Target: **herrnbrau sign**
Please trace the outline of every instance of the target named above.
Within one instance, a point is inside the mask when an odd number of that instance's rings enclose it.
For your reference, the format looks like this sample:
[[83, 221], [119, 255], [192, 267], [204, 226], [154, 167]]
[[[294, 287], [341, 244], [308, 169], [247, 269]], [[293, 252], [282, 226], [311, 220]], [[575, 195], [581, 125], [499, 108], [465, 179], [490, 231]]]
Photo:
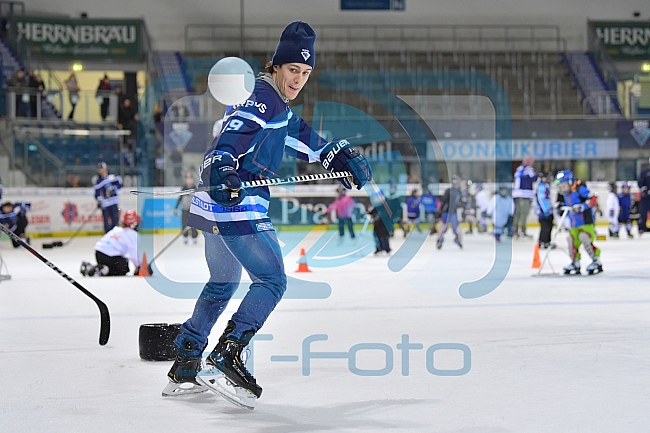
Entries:
[[33, 55], [50, 58], [81, 60], [99, 59], [114, 60], [134, 60], [142, 58], [141, 40], [142, 22], [138, 20], [82, 20], [38, 18], [34, 17], [15, 17], [15, 40], [19, 46], [26, 43]]
[[628, 21], [613, 22], [595, 21], [590, 21], [588, 25], [594, 31], [590, 37], [595, 37], [600, 40], [606, 50], [613, 59], [626, 60], [645, 60], [650, 59], [650, 23], [646, 22]]

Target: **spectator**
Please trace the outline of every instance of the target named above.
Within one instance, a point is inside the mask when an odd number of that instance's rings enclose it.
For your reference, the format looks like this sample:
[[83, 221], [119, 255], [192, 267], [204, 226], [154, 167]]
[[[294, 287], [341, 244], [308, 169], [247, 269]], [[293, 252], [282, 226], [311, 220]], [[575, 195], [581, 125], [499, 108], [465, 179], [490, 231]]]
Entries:
[[118, 107], [122, 107], [124, 100], [128, 98], [127, 96], [122, 93], [122, 86], [118, 85], [116, 85], [114, 90], [117, 100]]
[[532, 186], [538, 177], [532, 166], [534, 162], [533, 156], [526, 156], [523, 160], [521, 165], [516, 169], [514, 176], [514, 187], [512, 197], [515, 202], [515, 212], [513, 218], [513, 237], [521, 236], [527, 238], [532, 238], [526, 232], [526, 221], [530, 208], [531, 203], [535, 196], [535, 192]]
[[331, 212], [332, 210], [336, 210], [337, 214], [340, 238], [343, 238], [345, 231], [345, 226], [347, 225], [351, 238], [354, 239], [355, 235], [352, 222], [352, 215], [356, 206], [354, 201], [351, 197], [347, 196], [345, 190], [342, 188], [338, 188], [338, 198], [327, 208], [327, 212]]
[[113, 174], [108, 174], [107, 166], [105, 162], [100, 162], [97, 166], [98, 177], [94, 186], [95, 197], [98, 202], [98, 208], [101, 208], [103, 212], [104, 227], [106, 234], [117, 225], [119, 221], [118, 200], [118, 195], [119, 190], [122, 186], [122, 181], [120, 177]]
[[24, 70], [20, 69], [16, 73], [11, 79], [9, 85], [15, 93], [15, 102], [16, 116], [29, 118], [32, 114], [31, 111], [29, 89], [29, 80], [25, 75]]
[[68, 120], [73, 120], [75, 108], [79, 100], [79, 92], [80, 90], [77, 81], [76, 76], [73, 72], [66, 81], [65, 84], [68, 91], [68, 95], [71, 107], [71, 110], [68, 117]]
[[39, 106], [43, 98], [43, 95], [45, 91], [45, 86], [41, 74], [35, 74], [34, 71], [30, 71], [30, 86], [31, 90], [30, 101], [30, 109], [32, 116], [36, 117], [40, 114], [42, 117], [42, 113], [39, 113]]
[[637, 182], [640, 190], [640, 201], [639, 205], [640, 217], [638, 221], [639, 235], [648, 230], [646, 223], [647, 219], [647, 214], [650, 209], [650, 165], [644, 168], [639, 175]]
[[175, 120], [185, 120], [188, 116], [189, 118], [189, 111], [182, 101], [183, 100], [178, 100], [171, 106], [172, 118]]
[[[22, 202], [18, 203], [4, 202], [0, 208], [0, 224], [4, 225], [17, 236], [21, 238], [25, 242], [29, 243], [29, 239], [26, 239], [25, 232], [28, 222], [26, 215], [26, 212], [30, 210], [31, 204], [30, 202]], [[13, 248], [17, 248], [21, 245], [12, 239]]]
[[110, 97], [111, 87], [109, 79], [107, 75], [104, 75], [103, 79], [100, 82], [97, 91], [96, 95], [98, 103], [100, 103], [100, 112], [102, 121], [105, 121], [108, 114], [108, 110], [110, 102]]
[[[187, 226], [187, 222], [189, 215], [191, 203], [194, 196], [192, 193], [179, 196], [173, 211], [174, 215], [178, 216], [178, 208], [182, 203], [182, 208], [181, 227], [184, 238], [184, 243], [187, 244], [189, 233], [191, 230], [193, 242], [195, 245], [197, 241], [198, 232], [196, 228]], [[180, 191], [192, 190], [197, 188], [194, 182], [194, 178], [191, 172], [187, 172], [185, 175], [185, 184]]]
[[550, 175], [548, 174], [540, 174], [540, 181], [536, 190], [536, 211], [541, 227], [538, 240], [539, 247], [543, 249], [554, 248], [551, 244], [551, 233], [553, 225], [554, 216], [553, 215], [553, 208], [550, 196], [550, 183], [548, 182]]
[[126, 142], [132, 145], [136, 138], [138, 117], [137, 108], [132, 106], [130, 98], [124, 98], [121, 106], [118, 112], [118, 128], [121, 129], [130, 131], [131, 135], [127, 137]]

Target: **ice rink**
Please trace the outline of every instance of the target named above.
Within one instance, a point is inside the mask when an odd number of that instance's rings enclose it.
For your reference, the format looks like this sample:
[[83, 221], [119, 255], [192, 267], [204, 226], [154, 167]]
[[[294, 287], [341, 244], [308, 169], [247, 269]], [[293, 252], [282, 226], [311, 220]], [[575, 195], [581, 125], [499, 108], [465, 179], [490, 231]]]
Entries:
[[[143, 323], [182, 322], [190, 316], [195, 301], [164, 296], [149, 284], [164, 286], [165, 275], [176, 282], [188, 281], [188, 297], [208, 276], [201, 241], [196, 245], [175, 242], [156, 262], [159, 272], [148, 281], [137, 277], [85, 278], [79, 274], [80, 261], [93, 259], [94, 238], [80, 238], [62, 248], [44, 251], [40, 246], [49, 239], [34, 239], [32, 245], [106, 303], [111, 313], [111, 335], [107, 346], [98, 346], [99, 314], [93, 302], [22, 248], [14, 250], [6, 239], [0, 245], [11, 279], [0, 283], [0, 367], [6, 387], [0, 394], [0, 431], [5, 432], [290, 432], [432, 432], [465, 433], [546, 432], [647, 432], [650, 427], [650, 237], [600, 241], [605, 272], [600, 275], [532, 277], [533, 240], [512, 241], [512, 259], [507, 276], [492, 293], [471, 300], [459, 296], [459, 284], [482, 278], [493, 265], [495, 245], [490, 235], [465, 235], [463, 251], [453, 244], [450, 232], [441, 251], [435, 248], [435, 237], [428, 237], [413, 259], [390, 263], [388, 256], [365, 255], [372, 241], [368, 230], [354, 242], [347, 238], [341, 242], [331, 232], [279, 233], [287, 251], [285, 262], [288, 276], [326, 284], [289, 283], [293, 295], [282, 300], [254, 341], [253, 373], [265, 391], [254, 412], [240, 410], [213, 393], [173, 399], [160, 397], [171, 362], [143, 362], [138, 356], [138, 328]], [[239, 301], [234, 299], [215, 327], [208, 347], [212, 348]], [[311, 253], [310, 274], [295, 274], [300, 247]], [[549, 258], [557, 271], [569, 262], [566, 253], [555, 249]], [[157, 253], [173, 236], [155, 236], [152, 250]], [[391, 241], [396, 252], [404, 241], [400, 231]], [[583, 273], [590, 259], [582, 257]], [[557, 243], [565, 248], [564, 234]], [[318, 266], [329, 261], [337, 266]]]

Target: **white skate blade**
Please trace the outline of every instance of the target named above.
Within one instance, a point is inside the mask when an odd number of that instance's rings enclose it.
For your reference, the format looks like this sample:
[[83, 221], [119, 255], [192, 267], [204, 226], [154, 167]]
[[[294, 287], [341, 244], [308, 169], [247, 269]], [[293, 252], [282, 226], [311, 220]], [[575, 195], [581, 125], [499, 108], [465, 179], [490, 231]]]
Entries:
[[204, 385], [210, 390], [214, 392], [238, 407], [243, 409], [252, 410], [256, 407], [257, 399], [251, 392], [243, 388], [231, 385], [230, 381], [217, 368], [208, 368], [210, 369], [200, 371], [196, 378], [198, 382]]
[[176, 383], [170, 381], [162, 391], [162, 397], [178, 397], [182, 396], [202, 393], [208, 391], [208, 387], [199, 385], [190, 382]]

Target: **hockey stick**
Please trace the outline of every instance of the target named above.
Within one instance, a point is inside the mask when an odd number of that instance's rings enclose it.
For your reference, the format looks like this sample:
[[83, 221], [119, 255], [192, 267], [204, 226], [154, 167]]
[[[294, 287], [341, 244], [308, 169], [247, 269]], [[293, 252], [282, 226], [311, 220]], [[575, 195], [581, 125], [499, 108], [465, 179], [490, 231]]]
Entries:
[[[559, 222], [557, 224], [557, 228], [553, 236], [551, 241], [551, 245], [556, 245], [555, 240], [560, 232], [564, 230], [564, 222], [570, 211], [572, 207], [564, 206], [559, 209], [563, 212]], [[551, 270], [555, 275], [555, 271], [549, 259], [550, 251], [551, 253], [552, 248], [549, 248], [546, 253], [538, 271], [535, 275], [539, 276], [544, 275], [541, 272], [545, 265], [548, 260], [550, 268], [551, 266]]]
[[168, 244], [163, 247], [161, 251], [160, 251], [155, 255], [151, 261], [152, 264], [159, 256], [163, 254], [164, 251], [168, 248], [182, 235], [191, 229], [187, 226], [183, 229], [183, 230], [172, 239]]
[[46, 243], [42, 244], [42, 249], [51, 249], [55, 247], [62, 247], [69, 244], [80, 232], [85, 226], [88, 221], [90, 221], [90, 217], [94, 215], [99, 208], [96, 207], [91, 213], [88, 217], [80, 226], [69, 239], [63, 242], [57, 241], [47, 244]]
[[9, 236], [16, 242], [35, 256], [54, 271], [69, 282], [95, 302], [100, 311], [100, 331], [99, 344], [103, 346], [108, 342], [110, 331], [110, 318], [109, 311], [105, 303], [103, 302], [55, 265], [44, 257], [14, 233], [2, 224], [0, 224], [0, 229]]
[[[347, 178], [352, 178], [352, 174], [346, 170], [342, 172], [336, 172], [313, 174], [303, 175], [284, 178], [270, 178], [251, 181], [243, 181], [240, 188], [248, 188], [299, 183], [306, 182], [330, 179]], [[163, 192], [155, 192], [132, 190], [131, 193], [138, 195], [146, 195], [163, 197], [168, 196], [181, 196], [198, 192], [215, 190], [218, 191], [228, 189], [226, 185], [222, 184], [211, 187], [201, 187], [181, 191]]]

